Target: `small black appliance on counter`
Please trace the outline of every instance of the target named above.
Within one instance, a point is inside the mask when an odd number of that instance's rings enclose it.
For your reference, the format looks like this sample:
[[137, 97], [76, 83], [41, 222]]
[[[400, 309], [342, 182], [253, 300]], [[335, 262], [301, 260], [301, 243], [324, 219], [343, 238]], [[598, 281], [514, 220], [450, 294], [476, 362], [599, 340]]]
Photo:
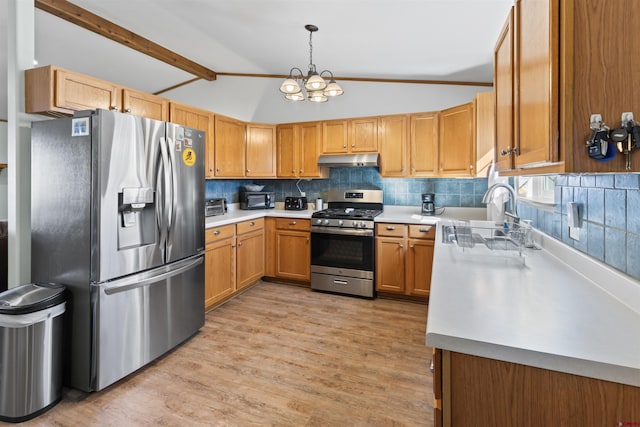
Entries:
[[306, 197], [300, 196], [296, 197], [296, 196], [285, 197], [284, 210], [295, 210], [299, 211], [308, 209], [308, 202]]
[[268, 209], [275, 208], [275, 192], [257, 191], [241, 191], [240, 194], [240, 208], [244, 210], [263, 209]]
[[426, 194], [422, 194], [422, 204], [421, 213], [428, 216], [435, 215], [435, 195], [432, 193], [424, 193]]
[[227, 211], [226, 198], [213, 198], [211, 199], [205, 199], [205, 217], [220, 215], [224, 215]]

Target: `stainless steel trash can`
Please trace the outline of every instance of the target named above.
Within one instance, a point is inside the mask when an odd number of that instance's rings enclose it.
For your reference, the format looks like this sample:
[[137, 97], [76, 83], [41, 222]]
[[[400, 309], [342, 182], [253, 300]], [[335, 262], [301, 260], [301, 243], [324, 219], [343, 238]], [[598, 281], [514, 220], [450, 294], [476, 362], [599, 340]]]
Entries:
[[47, 283], [31, 283], [12, 288], [0, 294], [0, 421], [11, 422], [20, 422], [36, 417], [56, 404], [62, 396], [63, 319], [65, 314], [67, 293], [64, 285]]

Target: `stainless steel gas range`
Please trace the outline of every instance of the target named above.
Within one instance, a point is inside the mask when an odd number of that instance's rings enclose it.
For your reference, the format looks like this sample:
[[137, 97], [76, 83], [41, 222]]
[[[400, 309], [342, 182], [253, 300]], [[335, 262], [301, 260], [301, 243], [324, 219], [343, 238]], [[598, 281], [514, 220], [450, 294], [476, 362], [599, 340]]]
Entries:
[[328, 209], [316, 212], [312, 215], [311, 230], [311, 289], [372, 298], [376, 297], [374, 280], [375, 252], [374, 218], [383, 211], [383, 190], [356, 189], [354, 190], [330, 190], [328, 197]]

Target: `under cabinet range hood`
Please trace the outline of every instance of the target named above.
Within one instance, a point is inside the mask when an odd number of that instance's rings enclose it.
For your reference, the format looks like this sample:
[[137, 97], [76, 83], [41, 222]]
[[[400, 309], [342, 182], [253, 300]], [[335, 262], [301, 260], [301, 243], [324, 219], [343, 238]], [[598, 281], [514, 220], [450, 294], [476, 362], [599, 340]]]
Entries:
[[327, 155], [320, 155], [318, 159], [318, 165], [325, 167], [379, 167], [379, 153], [360, 153], [358, 154], [349, 154]]

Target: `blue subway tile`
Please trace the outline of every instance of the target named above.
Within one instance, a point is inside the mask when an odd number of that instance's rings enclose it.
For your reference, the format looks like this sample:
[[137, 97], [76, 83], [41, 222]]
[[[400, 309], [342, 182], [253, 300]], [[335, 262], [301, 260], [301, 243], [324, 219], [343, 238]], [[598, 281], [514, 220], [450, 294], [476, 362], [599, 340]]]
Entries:
[[627, 243], [626, 252], [627, 256], [626, 269], [626, 273], [637, 279], [640, 279], [640, 236], [635, 234], [627, 233]]
[[588, 196], [588, 202], [587, 219], [590, 221], [595, 222], [600, 224], [604, 224], [604, 212], [605, 208], [604, 199], [604, 189], [594, 188], [587, 188]]
[[615, 178], [615, 188], [620, 189], [627, 189], [636, 190], [640, 189], [640, 175], [636, 174], [618, 174], [614, 176]]
[[575, 249], [579, 250], [584, 253], [588, 253], [588, 232], [587, 223], [583, 223], [582, 227], [578, 229], [579, 231], [579, 240], [573, 240], [573, 245]]
[[587, 253], [591, 256], [601, 261], [604, 261], [604, 227], [598, 224], [591, 223], [587, 223], [588, 244]]
[[626, 271], [626, 232], [613, 228], [605, 227], [605, 256], [604, 261], [609, 265], [621, 271]]
[[614, 188], [614, 175], [596, 175], [596, 187], [603, 188]]
[[568, 185], [568, 175], [558, 175], [556, 178], [556, 185], [559, 186], [563, 186]]
[[595, 187], [596, 185], [596, 176], [594, 175], [583, 175], [581, 178], [581, 186], [584, 187]]
[[449, 180], [446, 185], [446, 190], [445, 190], [447, 194], [456, 195], [462, 194], [461, 193], [460, 188], [460, 183], [456, 180]]
[[561, 215], [561, 240], [568, 245], [573, 246], [575, 241], [569, 237], [569, 229], [567, 219], [567, 215]]
[[562, 187], [562, 188], [561, 211], [563, 215], [567, 213], [567, 203], [575, 201], [574, 200], [574, 188], [572, 187]]
[[628, 190], [627, 193], [627, 231], [633, 233], [640, 234], [640, 190]]
[[588, 189], [579, 187], [574, 189], [574, 201], [578, 204], [578, 208], [579, 214], [581, 221], [585, 221], [588, 216]]
[[621, 229], [626, 229], [626, 190], [605, 189], [605, 225], [608, 227], [615, 227]]
[[569, 175], [567, 181], [567, 185], [576, 187], [580, 186], [581, 179], [580, 175]]
[[460, 206], [463, 207], [474, 207], [475, 205], [475, 196], [472, 194], [461, 194], [460, 197]]

